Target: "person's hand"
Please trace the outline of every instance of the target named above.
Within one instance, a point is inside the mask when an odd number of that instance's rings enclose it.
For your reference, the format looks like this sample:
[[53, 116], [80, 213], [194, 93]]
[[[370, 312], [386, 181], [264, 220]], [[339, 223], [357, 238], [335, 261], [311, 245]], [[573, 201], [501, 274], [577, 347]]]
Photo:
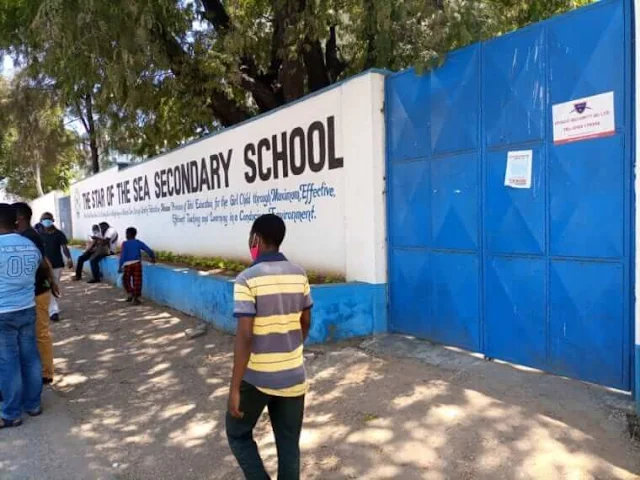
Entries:
[[228, 411], [231, 416], [235, 418], [243, 418], [244, 413], [240, 411], [240, 394], [239, 390], [231, 389], [229, 393], [228, 404]]
[[52, 282], [51, 285], [51, 292], [54, 297], [59, 298], [60, 296], [60, 292], [58, 284], [54, 282]]
[[73, 261], [72, 259], [68, 259], [67, 262], [67, 266], [69, 269], [73, 269], [74, 267]]

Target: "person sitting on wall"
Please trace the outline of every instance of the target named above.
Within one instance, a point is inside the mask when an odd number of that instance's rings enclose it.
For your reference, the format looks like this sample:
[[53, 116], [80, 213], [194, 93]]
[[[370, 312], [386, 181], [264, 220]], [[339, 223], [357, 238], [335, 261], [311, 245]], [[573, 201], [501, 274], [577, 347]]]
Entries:
[[90, 260], [91, 269], [93, 278], [87, 283], [99, 283], [101, 280], [100, 261], [106, 257], [114, 254], [116, 249], [118, 238], [118, 234], [115, 228], [110, 226], [107, 222], [101, 222], [99, 225], [102, 237], [99, 241], [99, 245], [96, 251], [92, 256]]
[[98, 245], [98, 241], [102, 239], [102, 235], [101, 234], [99, 225], [95, 224], [92, 226], [92, 230], [88, 237], [86, 244], [86, 248], [85, 251], [93, 253]]
[[81, 280], [82, 276], [84, 263], [90, 259], [97, 252], [103, 237], [99, 225], [92, 225], [92, 232], [89, 234], [85, 250], [82, 254], [78, 257], [76, 265], [76, 274], [74, 280], [77, 281]]

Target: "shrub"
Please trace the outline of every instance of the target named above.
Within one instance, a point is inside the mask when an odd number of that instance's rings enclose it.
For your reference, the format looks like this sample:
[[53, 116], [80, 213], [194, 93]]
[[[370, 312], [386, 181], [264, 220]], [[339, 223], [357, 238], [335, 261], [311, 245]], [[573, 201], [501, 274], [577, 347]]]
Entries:
[[[217, 274], [229, 276], [233, 276], [241, 272], [250, 265], [248, 262], [244, 262], [234, 259], [230, 259], [218, 257], [200, 256], [173, 253], [168, 251], [159, 250], [155, 252], [158, 263], [161, 263], [207, 271], [213, 271]], [[326, 284], [345, 283], [344, 277], [337, 275], [323, 274], [311, 271], [309, 271], [308, 276], [310, 284]], [[84, 248], [87, 243], [81, 240], [73, 239], [69, 241], [69, 245]], [[120, 249], [118, 248], [115, 253], [119, 254]]]

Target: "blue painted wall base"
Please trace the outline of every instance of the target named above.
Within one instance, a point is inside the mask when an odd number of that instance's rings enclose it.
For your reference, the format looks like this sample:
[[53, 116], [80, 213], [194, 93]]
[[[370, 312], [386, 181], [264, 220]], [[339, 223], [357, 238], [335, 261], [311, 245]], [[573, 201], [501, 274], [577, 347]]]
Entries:
[[635, 366], [634, 370], [635, 386], [634, 390], [635, 408], [636, 415], [640, 416], [640, 345], [635, 345]]
[[[143, 269], [143, 296], [159, 304], [168, 306], [184, 313], [203, 319], [218, 329], [231, 333], [235, 332], [235, 320], [233, 316], [233, 281], [228, 278], [209, 274], [190, 269], [157, 264], [153, 265], [145, 263]], [[307, 343], [321, 343], [387, 332], [386, 284], [348, 283], [312, 286], [314, 305], [312, 317], [312, 328]], [[101, 266], [104, 278], [122, 288], [121, 277], [118, 273], [118, 257], [113, 256], [103, 260]], [[82, 252], [76, 248], [72, 248], [72, 255], [75, 262]], [[90, 275], [88, 261], [85, 265], [85, 275]]]

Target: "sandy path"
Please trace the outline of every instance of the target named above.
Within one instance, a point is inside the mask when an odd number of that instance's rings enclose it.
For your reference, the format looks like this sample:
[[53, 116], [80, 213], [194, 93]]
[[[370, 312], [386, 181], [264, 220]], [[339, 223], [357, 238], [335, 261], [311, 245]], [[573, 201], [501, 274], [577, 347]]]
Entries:
[[[366, 343], [367, 352], [353, 344], [309, 350], [307, 366], [312, 383], [302, 441], [304, 479], [372, 478], [431, 479], [537, 479], [640, 478], [640, 449], [632, 444], [626, 433], [625, 412], [630, 406], [628, 397], [545, 374], [528, 372], [392, 337]], [[240, 479], [223, 433], [227, 386], [232, 358], [232, 337], [213, 331], [195, 340], [186, 340], [183, 331], [195, 324], [193, 319], [150, 303], [136, 308], [121, 301], [121, 294], [110, 286], [64, 283], [63, 322], [54, 326], [59, 377], [54, 388], [68, 418], [57, 427], [68, 441], [81, 445], [90, 476], [78, 476], [70, 469], [68, 478], [103, 478], [105, 467], [115, 479]], [[270, 470], [275, 466], [275, 448], [265, 417], [259, 427], [259, 443]], [[18, 449], [7, 448], [4, 433], [0, 433], [0, 467], [15, 465], [5, 457]], [[35, 478], [23, 467], [17, 466], [7, 479]], [[12, 432], [14, 442], [29, 441], [29, 429]], [[396, 356], [421, 357], [421, 361]], [[54, 410], [47, 415], [61, 415]]]

